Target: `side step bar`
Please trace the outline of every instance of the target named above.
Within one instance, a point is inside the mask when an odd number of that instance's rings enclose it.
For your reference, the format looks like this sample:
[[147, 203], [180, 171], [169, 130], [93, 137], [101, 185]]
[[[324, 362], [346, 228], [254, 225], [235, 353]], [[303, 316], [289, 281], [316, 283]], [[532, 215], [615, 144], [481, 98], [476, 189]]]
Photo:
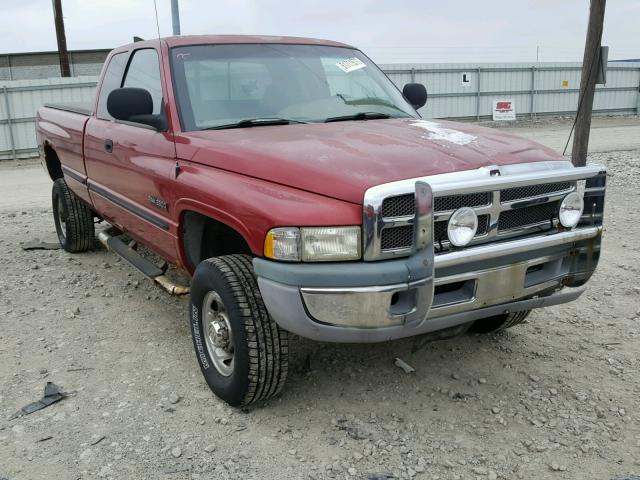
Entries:
[[117, 237], [110, 235], [107, 231], [103, 231], [98, 234], [98, 240], [109, 250], [117, 254], [128, 263], [157, 284], [166, 291], [172, 295], [187, 295], [191, 289], [187, 286], [179, 285], [164, 275], [164, 271], [143, 257]]

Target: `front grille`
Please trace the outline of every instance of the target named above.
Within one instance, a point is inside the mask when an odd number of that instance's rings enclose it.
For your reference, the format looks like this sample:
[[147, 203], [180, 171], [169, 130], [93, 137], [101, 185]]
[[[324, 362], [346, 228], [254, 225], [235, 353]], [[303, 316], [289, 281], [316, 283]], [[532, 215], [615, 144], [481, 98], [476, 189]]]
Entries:
[[489, 205], [491, 201], [491, 192], [478, 192], [478, 193], [455, 195], [436, 197], [434, 200], [434, 211], [439, 212], [450, 211], [458, 209], [462, 207], [477, 207]]
[[[463, 207], [477, 207], [486, 206], [491, 203], [491, 192], [479, 192], [477, 193], [456, 195], [452, 195], [434, 198], [434, 202], [433, 211], [438, 212], [452, 211]], [[415, 197], [413, 193], [386, 198], [382, 205], [382, 217], [389, 218], [407, 216], [411, 216], [415, 214]]]
[[382, 205], [382, 216], [385, 218], [399, 217], [406, 216], [411, 216], [415, 214], [415, 198], [414, 194], [407, 194], [386, 198]]
[[[555, 182], [553, 183], [508, 188], [495, 192], [490, 190], [481, 192], [445, 195], [433, 198], [433, 213], [441, 220], [434, 221], [434, 245], [437, 252], [445, 252], [451, 248], [447, 232], [448, 219], [442, 219], [448, 217], [451, 212], [463, 207], [473, 208], [478, 214], [478, 227], [473, 244], [485, 243], [508, 237], [515, 237], [539, 230], [546, 231], [554, 227], [557, 219], [560, 200], [549, 201], [545, 196], [571, 191], [574, 187], [574, 182]], [[414, 224], [416, 211], [415, 192], [395, 194], [384, 199], [379, 212], [382, 228], [379, 232], [379, 251], [384, 258], [398, 251], [413, 252], [415, 237]], [[514, 208], [521, 199], [523, 204], [535, 202], [536, 204]], [[497, 223], [495, 230], [490, 230], [492, 220]]]
[[478, 227], [476, 235], [477, 236], [485, 235], [487, 233], [489, 225], [489, 216], [487, 215], [480, 215], [482, 216], [478, 216]]
[[560, 201], [558, 201], [527, 207], [505, 211], [500, 214], [498, 225], [498, 232], [511, 230], [548, 222], [549, 229], [552, 227], [552, 221], [557, 218]]
[[384, 251], [406, 248], [410, 248], [413, 244], [413, 225], [406, 225], [400, 227], [382, 229], [381, 242], [381, 249]]
[[[439, 221], [434, 223], [434, 243], [438, 245], [449, 241], [447, 231], [447, 227], [448, 221]], [[477, 230], [476, 237], [482, 236], [487, 234], [489, 226], [489, 215], [479, 215], [478, 218], [478, 226]]]
[[502, 202], [508, 202], [523, 199], [565, 191], [571, 188], [571, 182], [558, 182], [554, 183], [535, 185], [530, 185], [502, 190], [500, 196]]
[[441, 242], [444, 242], [448, 241], [447, 228], [448, 221], [440, 221], [434, 223], [434, 243], [437, 244]]

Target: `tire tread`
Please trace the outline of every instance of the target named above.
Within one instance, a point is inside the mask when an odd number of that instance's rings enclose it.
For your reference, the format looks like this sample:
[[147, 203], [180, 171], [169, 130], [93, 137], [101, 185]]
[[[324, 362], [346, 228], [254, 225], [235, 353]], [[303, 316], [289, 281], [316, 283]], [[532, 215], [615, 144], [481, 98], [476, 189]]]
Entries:
[[475, 321], [473, 325], [470, 327], [471, 331], [478, 333], [497, 333], [513, 327], [524, 322], [532, 310], [522, 310], [524, 311], [513, 312], [480, 319]]
[[65, 241], [61, 242], [63, 247], [67, 252], [74, 253], [78, 253], [90, 250], [93, 247], [95, 239], [95, 227], [93, 219], [94, 216], [92, 211], [86, 204], [76, 197], [74, 193], [69, 189], [64, 178], [55, 180], [53, 188], [54, 216], [57, 209], [55, 198], [56, 194], [62, 195], [67, 211], [67, 217], [66, 221], [67, 227], [65, 234]]
[[507, 314], [507, 318], [503, 324], [499, 329], [502, 330], [515, 326], [522, 323], [529, 316], [530, 310], [521, 311]]
[[270, 316], [263, 302], [261, 294], [256, 281], [250, 256], [236, 254], [212, 258], [204, 261], [219, 270], [229, 286], [238, 306], [247, 340], [249, 351], [249, 384], [244, 398], [240, 405], [246, 405], [273, 397], [282, 391], [288, 372], [288, 335], [286, 331], [281, 329]]

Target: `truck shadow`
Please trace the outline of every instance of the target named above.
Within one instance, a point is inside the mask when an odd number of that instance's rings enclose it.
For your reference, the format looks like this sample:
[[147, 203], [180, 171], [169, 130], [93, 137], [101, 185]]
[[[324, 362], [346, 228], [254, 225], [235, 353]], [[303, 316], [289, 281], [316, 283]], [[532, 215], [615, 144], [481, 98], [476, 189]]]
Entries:
[[[373, 344], [337, 344], [319, 343], [296, 337], [291, 338], [289, 379], [282, 397], [283, 403], [311, 400], [317, 408], [334, 408], [342, 403], [355, 406], [370, 403], [396, 405], [404, 405], [415, 400], [415, 405], [437, 404], [437, 396], [443, 396], [449, 400], [464, 400], [478, 397], [480, 387], [487, 385], [495, 387], [505, 383], [518, 382], [523, 373], [511, 367], [512, 351], [527, 352], [525, 335], [515, 331], [489, 335], [468, 333], [442, 340], [432, 340], [418, 337]], [[408, 374], [394, 363], [397, 357], [416, 370]]]

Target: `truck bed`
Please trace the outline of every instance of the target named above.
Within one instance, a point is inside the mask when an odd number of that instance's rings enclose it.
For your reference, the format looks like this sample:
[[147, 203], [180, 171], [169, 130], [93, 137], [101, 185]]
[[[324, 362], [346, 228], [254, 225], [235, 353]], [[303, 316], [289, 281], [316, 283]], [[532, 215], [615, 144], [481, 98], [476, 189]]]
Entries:
[[74, 113], [85, 116], [91, 116], [92, 112], [91, 103], [76, 103], [56, 104], [46, 103], [44, 106], [48, 108]]
[[54, 151], [60, 162], [60, 166], [70, 187], [75, 194], [90, 204], [91, 202], [86, 185], [86, 171], [84, 161], [84, 129], [92, 113], [91, 105], [84, 104], [70, 103], [68, 104], [47, 104], [39, 109], [36, 121], [36, 130], [40, 143]]

